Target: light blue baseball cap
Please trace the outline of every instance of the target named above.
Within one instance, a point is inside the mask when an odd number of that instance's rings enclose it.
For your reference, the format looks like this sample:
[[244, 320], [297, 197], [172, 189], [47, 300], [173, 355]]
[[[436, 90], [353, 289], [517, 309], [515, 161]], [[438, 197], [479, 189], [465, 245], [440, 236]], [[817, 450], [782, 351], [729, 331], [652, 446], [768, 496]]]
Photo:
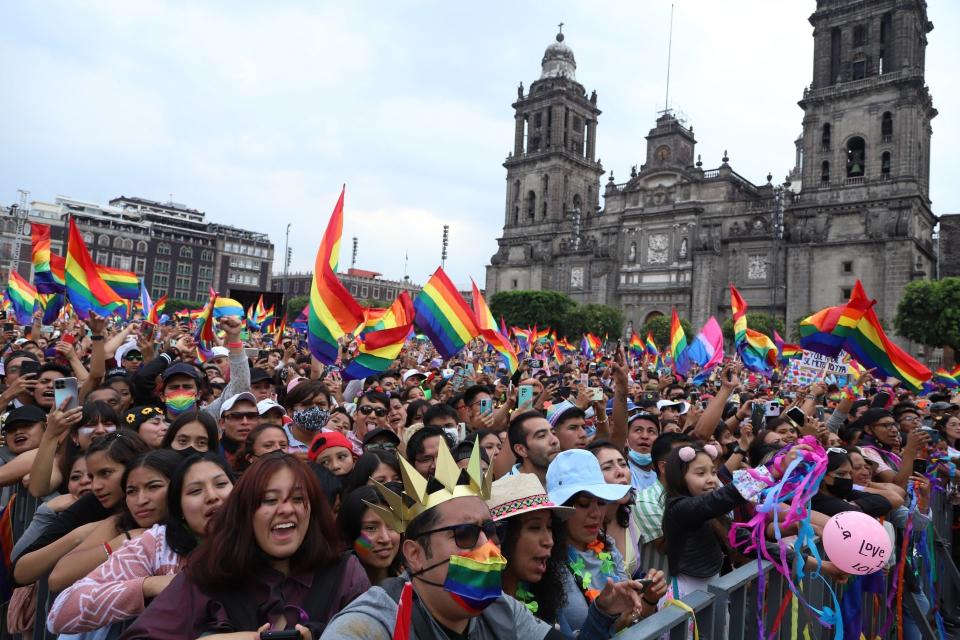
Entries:
[[610, 502], [622, 499], [631, 489], [630, 485], [610, 484], [606, 482], [597, 459], [590, 451], [574, 449], [560, 452], [548, 466], [546, 478], [549, 498], [554, 504], [563, 505], [577, 493], [585, 492], [597, 498]]

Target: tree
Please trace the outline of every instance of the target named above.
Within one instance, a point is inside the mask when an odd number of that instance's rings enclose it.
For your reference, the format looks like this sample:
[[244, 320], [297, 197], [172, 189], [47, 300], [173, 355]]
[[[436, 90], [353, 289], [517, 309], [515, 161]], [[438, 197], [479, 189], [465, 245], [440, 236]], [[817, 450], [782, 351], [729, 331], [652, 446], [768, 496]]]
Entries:
[[287, 312], [287, 323], [296, 321], [301, 312], [309, 302], [309, 296], [304, 295], [302, 296], [295, 296], [288, 299], [286, 308]]
[[[764, 334], [773, 339], [773, 333], [775, 329], [782, 336], [784, 332], [784, 325], [781, 319], [762, 312], [748, 312], [746, 315], [748, 327], [753, 330]], [[732, 318], [727, 318], [722, 325], [722, 329], [724, 337], [727, 341], [732, 343], [735, 337]]]
[[608, 335], [614, 340], [622, 336], [624, 321], [623, 315], [618, 309], [605, 305], [592, 303], [574, 307], [567, 315], [559, 331], [569, 337], [577, 336], [589, 332], [601, 337]]
[[577, 307], [577, 303], [565, 294], [552, 291], [529, 291], [521, 290], [500, 292], [493, 295], [489, 301], [491, 311], [498, 323], [501, 316], [508, 326], [518, 326], [523, 327], [536, 325], [542, 328], [548, 326], [561, 330], [568, 314]]
[[899, 303], [894, 322], [896, 332], [906, 338], [933, 347], [949, 347], [955, 350], [960, 348], [960, 278], [952, 277], [937, 281], [929, 280], [915, 280], [908, 284]]
[[[640, 338], [644, 340], [648, 332], [652, 332], [654, 340], [658, 347], [661, 351], [670, 345], [670, 334], [671, 316], [659, 315], [650, 319], [644, 324], [639, 333]], [[692, 328], [686, 320], [680, 319], [680, 324], [684, 331], [688, 344], [693, 340], [696, 334]]]
[[175, 313], [186, 310], [194, 310], [202, 308], [207, 302], [202, 302], [194, 301], [172, 298], [174, 299], [168, 299], [163, 310], [164, 313], [172, 316]]

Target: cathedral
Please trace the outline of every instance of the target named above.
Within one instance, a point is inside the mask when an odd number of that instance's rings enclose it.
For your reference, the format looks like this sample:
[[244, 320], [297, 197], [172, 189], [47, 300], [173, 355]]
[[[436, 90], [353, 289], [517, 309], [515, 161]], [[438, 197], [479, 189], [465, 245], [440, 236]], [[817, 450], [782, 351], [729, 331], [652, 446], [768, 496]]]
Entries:
[[725, 155], [719, 168], [705, 168], [697, 155], [694, 129], [666, 110], [648, 131], [644, 163], [630, 170], [627, 182], [616, 182], [612, 172], [601, 186], [604, 169], [597, 157], [598, 97], [577, 81], [575, 55], [560, 32], [544, 53], [540, 78], [516, 93], [514, 146], [503, 165], [507, 171], [504, 227], [486, 274], [486, 292], [548, 289], [566, 293], [577, 301], [607, 304], [623, 310], [628, 330], [672, 309], [698, 327], [710, 316], [730, 317], [729, 283], [735, 283], [752, 310], [779, 316], [792, 335], [799, 319], [820, 308], [845, 302], [858, 277], [877, 302], [875, 311], [890, 331], [902, 291], [911, 280], [934, 277], [933, 227], [937, 223], [928, 198], [931, 121], [937, 113], [924, 79], [926, 39], [932, 28], [924, 0], [817, 0], [813, 15], [814, 58], [811, 83], [801, 91], [802, 134], [796, 142], [796, 165], [783, 183], [755, 184], [734, 171]]

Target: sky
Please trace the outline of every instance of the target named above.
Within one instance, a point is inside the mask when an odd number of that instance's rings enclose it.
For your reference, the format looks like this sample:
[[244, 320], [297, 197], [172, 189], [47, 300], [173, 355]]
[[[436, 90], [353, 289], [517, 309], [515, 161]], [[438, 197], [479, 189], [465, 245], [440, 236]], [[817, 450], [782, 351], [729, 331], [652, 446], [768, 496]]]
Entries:
[[[520, 81], [526, 88], [539, 76], [541, 58], [561, 23], [577, 62], [577, 79], [598, 97], [597, 155], [619, 183], [645, 158], [645, 137], [664, 105], [670, 0], [590, 2], [315, 2], [50, 0], [0, 5], [0, 205], [16, 203], [18, 189], [29, 189], [32, 199], [52, 201], [58, 194], [100, 203], [121, 195], [176, 202], [207, 212], [208, 219], [270, 234], [276, 248], [275, 273], [281, 272], [286, 226], [290, 224], [291, 272], [311, 270], [319, 241], [342, 184], [347, 185], [341, 265], [350, 265], [352, 237], [358, 238], [357, 267], [423, 283], [439, 264], [443, 224], [451, 225], [447, 273], [463, 288], [474, 277], [480, 285], [504, 223], [505, 169], [501, 166], [513, 142], [513, 103]], [[796, 104], [812, 75], [812, 0], [676, 0], [674, 16], [670, 103], [694, 128], [705, 168], [715, 168], [727, 149], [734, 170], [761, 185], [769, 171], [779, 180], [791, 169], [803, 114]], [[928, 0], [928, 14], [936, 28], [928, 35], [927, 78], [939, 115], [933, 122], [931, 197], [935, 214], [960, 213], [960, 184], [950, 168], [951, 141], [960, 140], [960, 89], [955, 81], [955, 60], [960, 59], [960, 1]]]

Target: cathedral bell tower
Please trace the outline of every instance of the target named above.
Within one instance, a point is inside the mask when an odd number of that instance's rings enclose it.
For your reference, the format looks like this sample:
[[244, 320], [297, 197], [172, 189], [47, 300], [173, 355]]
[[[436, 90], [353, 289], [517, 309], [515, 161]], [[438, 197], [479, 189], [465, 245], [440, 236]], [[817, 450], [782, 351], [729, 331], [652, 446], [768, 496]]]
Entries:
[[913, 279], [934, 277], [932, 232], [936, 219], [931, 210], [929, 196], [931, 121], [937, 114], [925, 81], [925, 50], [932, 23], [928, 20], [925, 0], [820, 0], [809, 20], [813, 26], [814, 50], [812, 81], [799, 104], [804, 111], [802, 143], [801, 192], [786, 205], [784, 237], [788, 244], [788, 327], [808, 312], [845, 301], [856, 280], [861, 279], [868, 293], [879, 301], [875, 309], [881, 320], [891, 327], [904, 287]]
[[576, 62], [573, 52], [566, 44], [562, 29], [545, 51], [541, 63], [541, 74], [525, 95], [522, 83], [517, 91], [513, 148], [503, 165], [508, 170], [503, 235], [498, 241], [499, 249], [488, 268], [486, 285], [488, 292], [516, 289], [561, 289], [551, 265], [560, 237], [574, 236], [580, 226], [599, 213], [599, 179], [604, 171], [595, 156], [598, 110], [596, 91], [589, 96], [576, 78]]

